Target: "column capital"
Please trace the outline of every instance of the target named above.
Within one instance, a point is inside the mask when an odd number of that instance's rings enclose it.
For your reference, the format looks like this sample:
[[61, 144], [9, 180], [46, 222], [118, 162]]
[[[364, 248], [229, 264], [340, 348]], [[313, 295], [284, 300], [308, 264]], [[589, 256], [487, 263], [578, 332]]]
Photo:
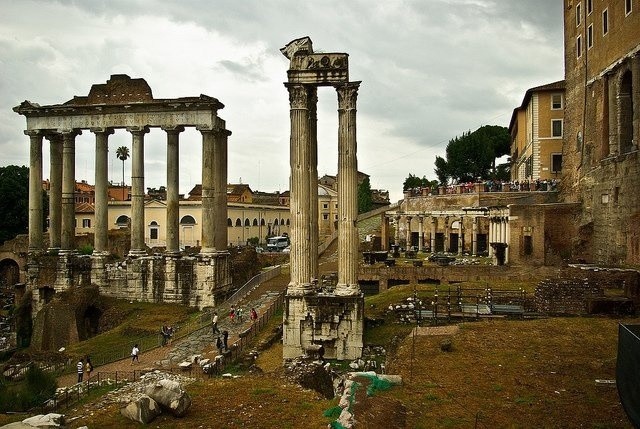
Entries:
[[62, 134], [58, 133], [46, 133], [44, 137], [51, 143], [58, 143], [62, 142], [63, 138]]
[[215, 127], [211, 128], [207, 125], [201, 125], [195, 127], [197, 131], [198, 131], [203, 135], [208, 134], [212, 134], [215, 136], [227, 136], [227, 137], [231, 135], [230, 131], [220, 127]]
[[148, 126], [133, 126], [131, 127], [127, 127], [126, 130], [131, 133], [134, 134], [144, 134], [149, 133], [150, 129]]
[[355, 109], [356, 107], [357, 94], [361, 81], [357, 81], [355, 82], [348, 82], [341, 85], [336, 86], [337, 96], [338, 94], [338, 110], [347, 109]]
[[114, 130], [113, 128], [105, 127], [97, 127], [93, 128], [90, 128], [89, 131], [95, 134], [104, 134], [109, 135], [114, 134]]
[[65, 138], [74, 138], [77, 136], [82, 134], [82, 130], [80, 129], [73, 129], [69, 128], [71, 129], [59, 129], [58, 132], [59, 133]]
[[163, 126], [160, 128], [168, 134], [178, 134], [184, 131], [185, 127], [181, 125], [177, 125], [179, 126]]
[[309, 108], [309, 98], [310, 100], [309, 88], [304, 85], [300, 84], [290, 84], [286, 83], [285, 85], [289, 93], [289, 100], [291, 109], [305, 109], [305, 110]]
[[45, 131], [44, 130], [36, 129], [27, 129], [29, 130], [24, 130], [24, 134], [30, 137], [41, 137], [45, 135]]

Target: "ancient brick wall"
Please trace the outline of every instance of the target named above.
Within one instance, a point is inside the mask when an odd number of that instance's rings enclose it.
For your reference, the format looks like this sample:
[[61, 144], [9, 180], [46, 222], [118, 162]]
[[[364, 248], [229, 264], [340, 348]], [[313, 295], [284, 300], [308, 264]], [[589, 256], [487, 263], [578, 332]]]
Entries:
[[603, 296], [604, 295], [602, 287], [587, 278], [571, 278], [567, 279], [549, 279], [541, 281], [536, 288], [534, 296], [536, 311], [547, 314], [568, 314], [579, 315], [588, 313], [588, 304], [590, 299]]

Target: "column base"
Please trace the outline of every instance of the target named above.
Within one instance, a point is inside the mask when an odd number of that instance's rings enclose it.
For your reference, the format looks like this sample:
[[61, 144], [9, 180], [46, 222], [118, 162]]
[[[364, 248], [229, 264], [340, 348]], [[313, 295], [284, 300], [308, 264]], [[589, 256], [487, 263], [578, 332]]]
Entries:
[[61, 249], [56, 253], [60, 256], [69, 256], [73, 255], [77, 253], [76, 250], [72, 249]]
[[355, 284], [356, 285], [338, 284], [334, 290], [334, 294], [337, 296], [356, 296], [360, 294], [360, 292], [359, 285]]
[[178, 250], [172, 250], [170, 251], [165, 251], [164, 254], [165, 257], [174, 258], [178, 258], [182, 256], [182, 252]]
[[111, 254], [107, 251], [100, 251], [94, 250], [91, 256], [94, 257], [106, 257], [110, 255]]
[[300, 284], [289, 283], [286, 293], [287, 296], [302, 296], [311, 294], [314, 291], [310, 283]]
[[127, 255], [127, 257], [133, 258], [137, 258], [145, 256], [147, 256], [147, 254], [146, 250], [142, 249], [131, 249]]
[[47, 253], [51, 255], [55, 255], [59, 254], [60, 250], [60, 248], [58, 247], [50, 247], [47, 249]]

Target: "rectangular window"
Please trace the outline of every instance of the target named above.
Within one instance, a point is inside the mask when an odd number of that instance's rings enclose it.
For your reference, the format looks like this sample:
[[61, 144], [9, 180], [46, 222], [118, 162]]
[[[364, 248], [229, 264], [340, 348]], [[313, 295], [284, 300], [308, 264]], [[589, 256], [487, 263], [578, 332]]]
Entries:
[[602, 27], [603, 35], [605, 35], [607, 34], [609, 30], [608, 13], [608, 9], [605, 9], [602, 13]]
[[563, 120], [561, 119], [554, 119], [551, 124], [552, 126], [552, 137], [562, 137], [563, 133]]
[[561, 172], [562, 166], [562, 154], [558, 153], [551, 155], [551, 172], [553, 173], [557, 173]]
[[592, 0], [588, 0], [586, 1], [587, 15], [590, 15], [592, 13], [593, 9], [593, 2]]
[[587, 31], [587, 49], [589, 49], [593, 47], [593, 26], [592, 24], [588, 26]]
[[329, 216], [329, 214], [325, 213], [323, 213], [322, 216], [323, 216], [323, 220], [328, 220]]
[[150, 239], [155, 240], [159, 239], [158, 238], [158, 229], [156, 228], [151, 228], [150, 231]]
[[581, 35], [578, 35], [576, 39], [576, 52], [577, 58], [580, 58], [582, 54], [582, 44]]
[[82, 228], [90, 228], [91, 226], [91, 220], [89, 219], [82, 219]]
[[632, 0], [625, 0], [625, 16], [628, 16], [632, 11]]
[[328, 209], [328, 204], [326, 203], [323, 204], [323, 209]]
[[563, 98], [562, 94], [552, 94], [551, 98], [552, 104], [552, 110], [561, 110], [563, 107]]
[[581, 3], [577, 3], [575, 11], [576, 11], [576, 27], [581, 25]]

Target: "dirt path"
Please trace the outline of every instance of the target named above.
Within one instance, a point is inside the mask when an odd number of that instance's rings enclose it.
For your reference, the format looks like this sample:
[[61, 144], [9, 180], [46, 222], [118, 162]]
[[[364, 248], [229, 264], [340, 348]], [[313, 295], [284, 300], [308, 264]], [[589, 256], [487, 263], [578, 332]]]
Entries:
[[[177, 340], [164, 347], [159, 347], [149, 350], [142, 350], [139, 356], [139, 363], [132, 364], [130, 358], [124, 359], [95, 367], [90, 380], [97, 379], [99, 372], [101, 377], [107, 375], [112, 377], [115, 372], [122, 372], [125, 377], [127, 372], [131, 378], [133, 371], [141, 371], [145, 372], [159, 368], [158, 362], [166, 360], [180, 343], [188, 340], [189, 336]], [[244, 298], [238, 305], [244, 308], [251, 302], [268, 293], [283, 291], [287, 286], [289, 278], [287, 273], [259, 285]], [[217, 309], [221, 317], [220, 330], [227, 329], [230, 333], [228, 341], [232, 345], [238, 338], [238, 333], [249, 327], [251, 323], [248, 319], [249, 313], [245, 310], [245, 321], [241, 324], [230, 325], [223, 315], [228, 314], [228, 306], [224, 302]], [[335, 241], [319, 260], [319, 272], [323, 274], [337, 270], [337, 259], [336, 255], [337, 245]], [[58, 386], [63, 387], [71, 386], [77, 383], [77, 373], [61, 375], [58, 379]], [[218, 353], [212, 342], [201, 351], [204, 358], [213, 358]], [[85, 383], [87, 379], [86, 373], [84, 379]]]

